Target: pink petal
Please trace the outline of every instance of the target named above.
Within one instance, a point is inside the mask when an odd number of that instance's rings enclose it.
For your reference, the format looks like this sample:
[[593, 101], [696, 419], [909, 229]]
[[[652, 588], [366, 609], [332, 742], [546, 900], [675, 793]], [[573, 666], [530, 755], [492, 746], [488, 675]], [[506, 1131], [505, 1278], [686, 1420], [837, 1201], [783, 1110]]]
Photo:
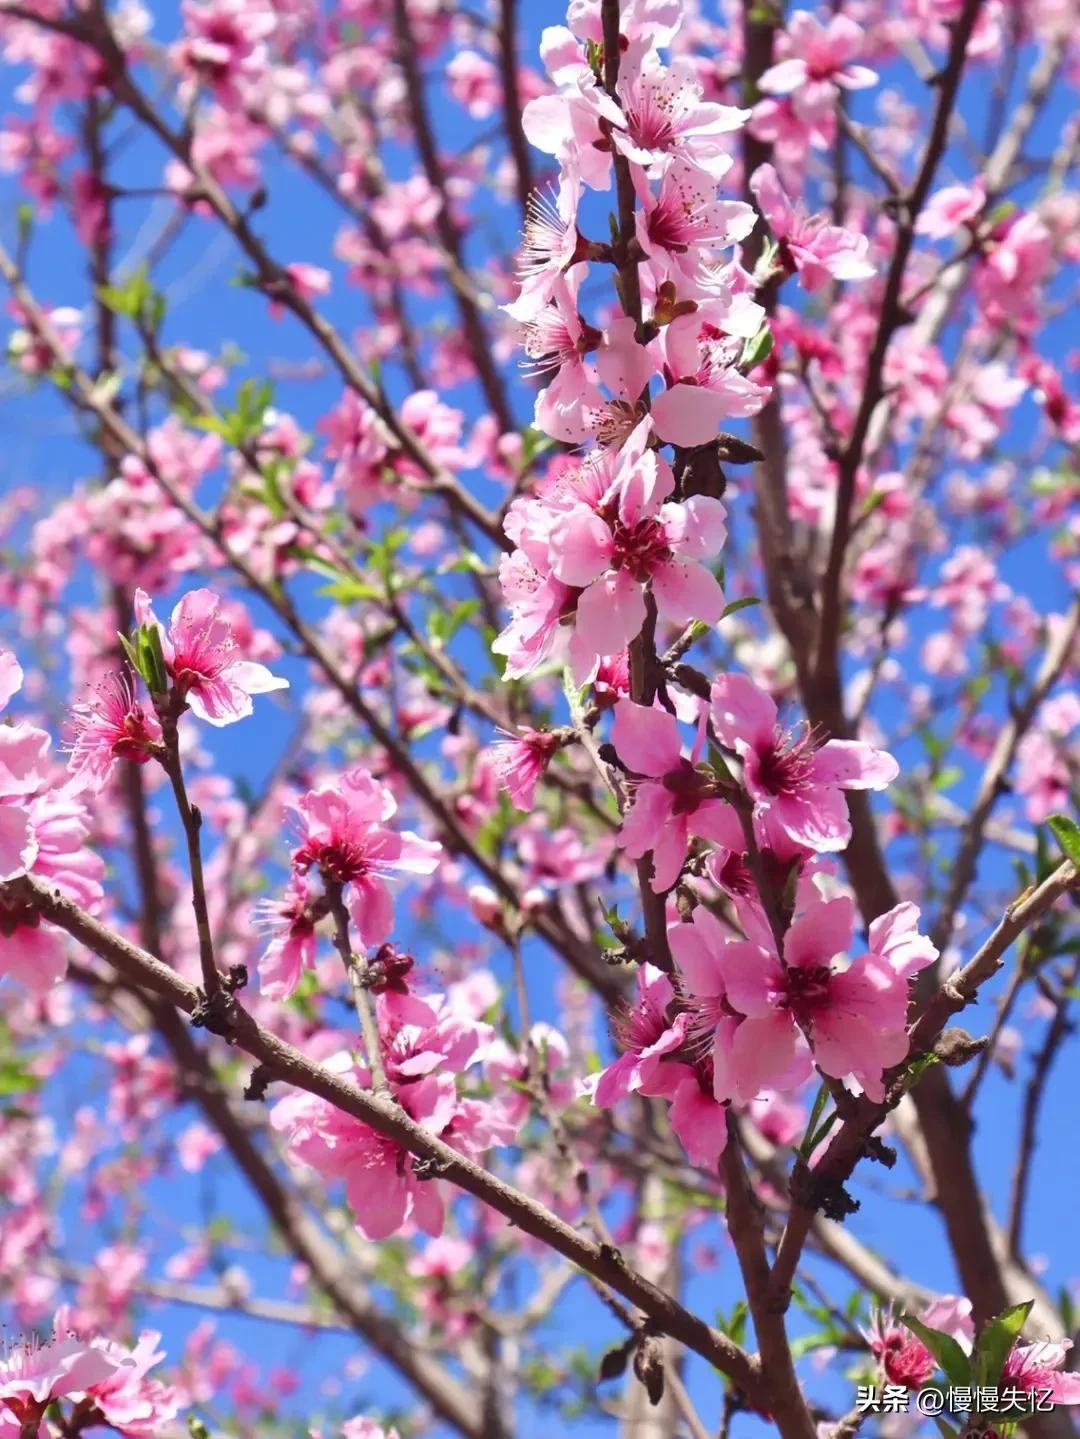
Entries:
[[757, 945], [749, 941], [728, 941], [721, 948], [719, 959], [725, 989], [733, 1008], [743, 1015], [750, 1017], [765, 1017], [773, 1012], [773, 996], [782, 984], [782, 975], [774, 957]]
[[644, 624], [646, 609], [642, 587], [623, 571], [605, 574], [591, 584], [578, 599], [576, 629], [597, 654], [604, 656], [618, 654], [636, 637]]
[[704, 445], [716, 438], [722, 417], [735, 412], [727, 408], [723, 393], [696, 384], [679, 382], [657, 396], [653, 401], [652, 415], [655, 432], [664, 442], [686, 447]]
[[805, 59], [791, 58], [773, 65], [762, 74], [758, 82], [758, 88], [765, 94], [788, 94], [805, 84], [808, 78], [808, 68]]
[[616, 704], [611, 737], [620, 758], [635, 773], [657, 778], [678, 765], [681, 753], [681, 743], [678, 723], [675, 717], [666, 711], [644, 706], [624, 698]]
[[678, 1086], [668, 1116], [675, 1133], [684, 1147], [691, 1163], [703, 1168], [715, 1170], [727, 1143], [727, 1108], [702, 1090], [694, 1073], [690, 1071]]
[[21, 689], [24, 677], [23, 672], [14, 654], [6, 650], [0, 650], [0, 712], [4, 709], [14, 695]]
[[722, 743], [734, 749], [736, 740], [743, 740], [759, 751], [772, 741], [776, 729], [777, 709], [771, 697], [745, 676], [737, 674], [720, 674], [712, 685], [711, 698], [713, 724]]
[[275, 676], [264, 665], [254, 662], [241, 660], [229, 665], [225, 672], [230, 683], [236, 685], [250, 695], [260, 694], [282, 689], [289, 688], [289, 681], [282, 677]]
[[889, 785], [899, 774], [899, 766], [893, 756], [862, 741], [829, 740], [814, 756], [814, 775], [817, 780], [849, 789], [863, 789], [880, 790]]
[[660, 616], [679, 625], [696, 619], [712, 626], [718, 621], [724, 609], [724, 595], [718, 580], [708, 569], [698, 563], [680, 564], [675, 561], [669, 561], [652, 571], [652, 585]]
[[784, 957], [787, 964], [803, 967], [812, 967], [825, 964], [838, 955], [846, 953], [850, 946], [854, 921], [854, 903], [848, 896], [841, 896], [832, 900], [811, 905], [790, 927], [784, 940]]
[[25, 872], [35, 859], [37, 848], [27, 814], [20, 806], [0, 804], [0, 881], [7, 880]]
[[393, 923], [394, 911], [392, 898], [385, 884], [374, 877], [365, 877], [352, 882], [348, 908], [362, 944], [369, 947], [383, 942], [390, 933]]
[[583, 508], [577, 508], [553, 526], [551, 534], [552, 569], [557, 578], [567, 585], [585, 588], [607, 569], [612, 554], [613, 544], [610, 528], [600, 516]]
[[700, 906], [695, 910], [693, 922], [674, 925], [668, 934], [671, 951], [692, 993], [699, 997], [717, 997], [724, 993], [724, 976], [719, 959], [725, 943], [724, 934], [719, 922], [711, 912]]

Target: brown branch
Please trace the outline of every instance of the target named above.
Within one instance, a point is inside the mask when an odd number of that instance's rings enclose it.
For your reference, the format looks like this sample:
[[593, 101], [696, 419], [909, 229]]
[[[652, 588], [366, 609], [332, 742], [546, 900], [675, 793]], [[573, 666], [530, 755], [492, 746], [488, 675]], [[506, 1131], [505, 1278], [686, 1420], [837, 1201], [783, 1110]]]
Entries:
[[821, 612], [815, 656], [815, 682], [822, 690], [837, 691], [840, 685], [838, 645], [842, 613], [842, 575], [850, 534], [857, 476], [874, 411], [884, 394], [884, 368], [887, 351], [895, 331], [910, 320], [900, 298], [908, 260], [914, 240], [916, 223], [927, 199], [947, 142], [949, 125], [963, 73], [968, 46], [983, 0], [966, 0], [962, 12], [954, 24], [946, 64], [938, 80], [938, 100], [917, 177], [909, 193], [901, 201], [895, 247], [885, 285], [878, 326], [869, 356], [863, 391], [848, 443], [839, 461], [835, 518], [821, 595]]
[[518, 79], [517, 32], [517, 0], [500, 0], [496, 30], [507, 142], [515, 166], [515, 184], [518, 201], [523, 215], [527, 215], [529, 202], [534, 185], [530, 152], [522, 125], [522, 104]]
[[[464, 269], [461, 236], [452, 212], [446, 177], [432, 127], [419, 62], [419, 50], [412, 32], [406, 0], [393, 0], [393, 23], [396, 41], [396, 59], [404, 79], [410, 117], [423, 170], [428, 182], [441, 201], [435, 220], [435, 228], [444, 249], [451, 255], [459, 269]], [[501, 379], [495, 365], [485, 326], [471, 295], [455, 287], [454, 294], [464, 335], [488, 405], [503, 433], [513, 432], [516, 428]]]
[[[1080, 874], [1071, 863], [1063, 863], [1037, 889], [1027, 892], [1009, 907], [999, 924], [965, 967], [938, 988], [909, 1031], [909, 1058], [886, 1074], [886, 1099], [878, 1105], [863, 1097], [852, 1104], [851, 1111], [800, 1188], [819, 1194], [843, 1185], [866, 1152], [868, 1140], [904, 1093], [904, 1074], [912, 1057], [930, 1053], [951, 1016], [973, 1001], [980, 986], [1001, 968], [1004, 956], [1015, 940], [1059, 899], [1080, 885]], [[770, 1282], [771, 1293], [778, 1302], [788, 1297], [802, 1250], [819, 1206], [796, 1196], [777, 1254]], [[981, 1275], [970, 1273], [963, 1256], [970, 1251], [965, 1243], [956, 1250], [968, 1294], [981, 1318], [1005, 1306], [1006, 1298], [999, 1267], [990, 1250], [990, 1269]], [[970, 1231], [978, 1229], [975, 1213], [964, 1216]], [[931, 1067], [928, 1074], [940, 1071], [941, 1065]], [[986, 1298], [993, 1291], [988, 1314]]]
[[[536, 1201], [461, 1154], [410, 1118], [401, 1107], [328, 1071], [258, 1024], [237, 1002], [230, 1042], [264, 1066], [267, 1073], [318, 1097], [391, 1140], [416, 1157], [429, 1162], [436, 1173], [502, 1215], [514, 1226], [550, 1247], [637, 1306], [664, 1333], [707, 1359], [766, 1411], [772, 1402], [771, 1383], [758, 1361], [630, 1267], [619, 1254], [594, 1243]], [[161, 997], [190, 1015], [198, 1009], [199, 991], [168, 966], [118, 934], [35, 877], [27, 875], [0, 884], [0, 894], [31, 907], [111, 965], [132, 986]]]
[[722, 1161], [726, 1178], [726, 1216], [728, 1232], [737, 1255], [763, 1366], [772, 1386], [771, 1416], [783, 1439], [816, 1439], [817, 1429], [803, 1396], [794, 1366], [784, 1323], [785, 1303], [778, 1303], [770, 1286], [770, 1273], [766, 1252], [761, 1208], [749, 1182], [743, 1158], [739, 1125], [729, 1110], [727, 1144]]
[[1055, 1011], [1034, 1062], [1033, 1071], [1026, 1087], [1021, 1126], [1021, 1135], [1013, 1181], [1007, 1230], [1009, 1251], [1016, 1258], [1022, 1253], [1022, 1235], [1033, 1159], [1038, 1137], [1038, 1116], [1054, 1061], [1074, 1027], [1070, 1017], [1070, 996], [1080, 976], [1080, 960], [1074, 960], [1070, 974], [1064, 980], [1062, 990], [1057, 999]]

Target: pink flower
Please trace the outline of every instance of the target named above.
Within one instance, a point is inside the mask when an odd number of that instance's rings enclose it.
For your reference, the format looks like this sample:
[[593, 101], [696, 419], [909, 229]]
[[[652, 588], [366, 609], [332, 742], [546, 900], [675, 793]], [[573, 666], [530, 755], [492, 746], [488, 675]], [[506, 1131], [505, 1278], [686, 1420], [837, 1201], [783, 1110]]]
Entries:
[[818, 852], [839, 852], [850, 840], [851, 828], [842, 791], [846, 789], [884, 789], [900, 772], [893, 757], [861, 741], [831, 740], [821, 744], [808, 729], [798, 739], [778, 728], [776, 707], [770, 696], [743, 675], [719, 675], [712, 687], [712, 719], [720, 743], [740, 756], [743, 763], [743, 782], [754, 803], [754, 826], [760, 845], [790, 854], [792, 845]]
[[[295, 1093], [278, 1102], [271, 1112], [271, 1125], [288, 1136], [290, 1156], [327, 1178], [344, 1180], [346, 1196], [361, 1233], [370, 1240], [386, 1239], [410, 1220], [428, 1234], [438, 1235], [443, 1228], [444, 1204], [440, 1183], [417, 1177], [411, 1153], [326, 1101], [307, 1093]], [[431, 1075], [399, 1088], [398, 1098], [409, 1115], [431, 1133], [440, 1136], [454, 1118], [457, 1103], [452, 1076]], [[370, 1073], [343, 1055], [327, 1062], [326, 1068], [352, 1074], [361, 1088], [370, 1085]]]
[[867, 1338], [872, 1352], [890, 1383], [901, 1385], [909, 1389], [917, 1389], [932, 1377], [937, 1367], [936, 1361], [920, 1339], [904, 1325], [895, 1319], [891, 1310], [873, 1312]]
[[715, 1171], [727, 1141], [727, 1104], [718, 1102], [714, 1097], [710, 1062], [707, 1058], [693, 1065], [677, 1062], [665, 1065], [649, 1088], [648, 1093], [661, 1095], [670, 1101], [668, 1116], [673, 1130], [683, 1146], [692, 1164]]
[[786, 933], [781, 961], [770, 931], [744, 904], [738, 912], [750, 939], [725, 942], [718, 950], [713, 934], [708, 956], [719, 967], [727, 1003], [742, 1018], [727, 1044], [718, 1039], [714, 1053], [716, 1095], [748, 1101], [764, 1087], [787, 1089], [801, 1072], [805, 1079], [808, 1042], [818, 1069], [836, 1079], [852, 1076], [874, 1102], [884, 1099], [883, 1073], [907, 1056], [908, 973], [932, 961], [929, 944], [919, 956], [889, 944], [894, 929], [906, 930], [909, 916], [891, 913], [875, 938], [886, 945], [884, 953], [873, 949], [842, 968], [834, 962], [850, 947], [854, 914], [853, 902], [845, 897], [824, 901], [810, 897]]
[[491, 751], [499, 781], [508, 792], [514, 805], [520, 810], [529, 811], [533, 808], [536, 788], [559, 744], [558, 737], [550, 733], [526, 728], [518, 735], [493, 744]]
[[938, 240], [950, 239], [963, 226], [968, 226], [980, 216], [986, 204], [985, 184], [980, 178], [970, 185], [959, 184], [945, 187], [935, 192], [926, 203], [916, 222], [916, 232]]
[[[33, 864], [37, 850], [25, 802], [47, 782], [51, 747], [50, 737], [43, 731], [24, 723], [14, 725], [0, 723], [0, 880], [9, 879], [23, 872]], [[23, 672], [10, 654], [4, 652], [0, 657], [0, 690], [3, 696], [2, 709], [22, 685]]]
[[635, 220], [638, 241], [646, 257], [663, 259], [674, 271], [691, 283], [701, 275], [705, 266], [714, 261], [718, 252], [746, 238], [758, 220], [752, 207], [740, 201], [720, 201], [715, 198], [715, 186], [704, 178], [701, 171], [684, 159], [676, 157], [664, 172], [657, 191], [639, 176], [638, 187], [642, 207], [636, 211]]
[[210, 0], [206, 3], [184, 0], [182, 8], [186, 32], [185, 38], [173, 46], [173, 63], [193, 82], [208, 81], [223, 102], [231, 104], [239, 101], [238, 82], [256, 80], [267, 64], [269, 58], [265, 41], [277, 26], [278, 16], [244, 0]]
[[644, 169], [651, 178], [659, 178], [674, 158], [681, 158], [697, 168], [715, 184], [723, 177], [730, 165], [729, 145], [723, 137], [740, 128], [750, 116], [749, 111], [705, 101], [692, 64], [682, 59], [668, 66], [659, 63], [651, 49], [639, 41], [622, 56], [617, 89], [622, 112], [612, 135], [613, 142], [627, 158]]
[[552, 199], [537, 190], [529, 198], [528, 211], [517, 267], [520, 288], [516, 301], [504, 307], [510, 317], [522, 323], [533, 320], [554, 296], [559, 277], [566, 272], [578, 257], [580, 243], [577, 225], [577, 215], [581, 191], [580, 181], [573, 170], [564, 170], [560, 177], [557, 191]]
[[0, 1413], [5, 1408], [24, 1422], [42, 1417], [48, 1405], [53, 1399], [84, 1390], [114, 1374], [120, 1365], [100, 1349], [69, 1334], [56, 1333], [49, 1341], [22, 1340], [0, 1350]]
[[97, 687], [91, 697], [73, 706], [72, 714], [75, 733], [69, 761], [72, 783], [78, 786], [99, 790], [107, 783], [118, 759], [126, 759], [141, 764], [150, 760], [161, 741], [161, 731], [156, 716], [136, 700], [130, 673], [126, 672], [109, 674]]
[[[284, 272], [294, 291], [304, 299], [309, 300], [328, 294], [331, 288], [331, 275], [325, 268], [306, 262], [292, 262], [284, 266]], [[270, 305], [270, 313], [273, 318], [280, 319], [285, 309], [280, 299], [272, 299]]]
[[394, 873], [431, 874], [437, 866], [442, 848], [437, 842], [423, 840], [410, 831], [394, 831], [385, 825], [398, 809], [391, 791], [360, 766], [348, 771], [337, 781], [306, 793], [294, 807], [301, 819], [302, 842], [291, 858], [294, 869], [302, 874], [317, 866], [326, 882], [348, 886], [348, 907], [363, 944], [371, 946], [384, 941], [393, 925], [393, 903], [385, 882]]
[[872, 69], [850, 63], [862, 49], [863, 31], [849, 16], [835, 13], [824, 27], [812, 12], [798, 10], [791, 15], [779, 40], [786, 57], [766, 70], [759, 80], [760, 91], [773, 95], [792, 95], [799, 112], [807, 121], [834, 107], [838, 88], [850, 90], [866, 88], [876, 83], [879, 76]]
[[457, 52], [448, 63], [445, 71], [450, 90], [456, 101], [464, 107], [473, 119], [486, 119], [494, 113], [501, 100], [501, 85], [497, 69], [489, 59], [472, 50], [463, 49]]
[[664, 894], [676, 883], [686, 858], [691, 836], [701, 836], [732, 847], [739, 843], [741, 832], [737, 816], [728, 804], [717, 797], [712, 774], [696, 767], [705, 738], [704, 713], [690, 758], [682, 757], [678, 722], [673, 715], [622, 699], [616, 704], [612, 740], [622, 762], [638, 777], [633, 784], [633, 803], [623, 820], [620, 843], [632, 859], [653, 853], [652, 890]]
[[1014, 1386], [1032, 1393], [1047, 1392], [1052, 1403], [1069, 1405], [1080, 1404], [1080, 1373], [1065, 1371], [1069, 1350], [1073, 1347], [1070, 1339], [1015, 1345], [1006, 1357], [1000, 1381], [1000, 1387]]
[[134, 605], [137, 623], [155, 625], [159, 631], [166, 665], [176, 690], [195, 715], [220, 728], [253, 713], [252, 695], [288, 688], [289, 680], [273, 676], [265, 666], [239, 657], [232, 624], [220, 614], [221, 598], [208, 588], [188, 592], [174, 608], [167, 633], [154, 615], [149, 597], [140, 589], [135, 592]]
[[599, 1074], [593, 1090], [593, 1102], [600, 1107], [608, 1108], [635, 1092], [640, 1091], [655, 1074], [663, 1057], [682, 1045], [685, 1017], [669, 1017], [674, 998], [674, 991], [670, 978], [649, 964], [642, 964], [636, 972], [637, 1000], [617, 1015], [613, 1026], [616, 1040], [623, 1053]]
[[23, 672], [14, 654], [6, 650], [0, 650], [0, 713], [4, 710], [11, 699], [21, 689], [24, 677]]
[[653, 400], [652, 419], [657, 436], [665, 442], [688, 447], [706, 444], [716, 438], [724, 419], [757, 415], [768, 397], [768, 389], [746, 378], [736, 368], [744, 344], [695, 314], [678, 317], [667, 326], [657, 343], [670, 385]]
[[261, 900], [256, 907], [258, 921], [272, 932], [272, 937], [258, 964], [261, 991], [267, 998], [277, 1000], [288, 998], [295, 991], [304, 968], [314, 968], [317, 948], [314, 916], [312, 910], [310, 889], [304, 877], [294, 873], [290, 878], [282, 900]]
[[[580, 590], [570, 651], [576, 679], [584, 680], [600, 656], [618, 653], [638, 634], [645, 619], [644, 587], [650, 584], [661, 616], [679, 624], [694, 618], [715, 624], [723, 610], [723, 595], [718, 581], [702, 562], [718, 554], [726, 537], [724, 506], [717, 500], [696, 494], [681, 504], [665, 501], [675, 485], [670, 468], [648, 445], [649, 423], [643, 420], [610, 464], [610, 481], [594, 501], [574, 504], [551, 526], [549, 548], [552, 572], [559, 581]], [[608, 475], [599, 461], [595, 478]]]
[[876, 271], [868, 259], [869, 242], [866, 237], [828, 223], [823, 216], [810, 217], [802, 205], [794, 206], [781, 186], [774, 167], [766, 164], [758, 167], [750, 180], [750, 187], [780, 247], [780, 256], [787, 266], [798, 271], [804, 288], [810, 293], [818, 289], [831, 277], [837, 280], [859, 280], [872, 276]]
[[95, 1341], [95, 1349], [104, 1354], [117, 1365], [114, 1372], [103, 1379], [86, 1387], [87, 1396], [108, 1425], [120, 1433], [136, 1439], [152, 1439], [177, 1416], [180, 1405], [179, 1390], [147, 1376], [148, 1371], [166, 1357], [157, 1347], [162, 1335], [150, 1330], [141, 1333], [134, 1349], [130, 1350], [114, 1342]]

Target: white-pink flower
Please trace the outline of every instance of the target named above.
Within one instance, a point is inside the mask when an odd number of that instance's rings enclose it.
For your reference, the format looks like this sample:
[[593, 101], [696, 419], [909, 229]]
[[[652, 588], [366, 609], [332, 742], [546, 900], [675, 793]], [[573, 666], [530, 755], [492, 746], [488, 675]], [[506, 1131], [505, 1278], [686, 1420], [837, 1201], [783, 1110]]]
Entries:
[[830, 277], [837, 280], [856, 280], [868, 278], [876, 272], [868, 257], [869, 243], [866, 237], [828, 223], [823, 216], [811, 217], [802, 205], [794, 205], [786, 194], [773, 167], [766, 164], [758, 167], [750, 180], [750, 186], [780, 248], [780, 259], [791, 269], [797, 270], [804, 287], [809, 293], [819, 289]]

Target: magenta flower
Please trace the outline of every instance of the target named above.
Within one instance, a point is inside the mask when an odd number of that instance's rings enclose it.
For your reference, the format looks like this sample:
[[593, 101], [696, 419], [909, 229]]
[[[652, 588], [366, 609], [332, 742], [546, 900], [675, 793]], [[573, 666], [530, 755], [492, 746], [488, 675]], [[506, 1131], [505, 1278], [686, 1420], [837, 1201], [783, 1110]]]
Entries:
[[743, 784], [754, 802], [754, 824], [759, 844], [789, 854], [793, 845], [818, 852], [840, 852], [852, 836], [843, 789], [884, 789], [900, 772], [894, 758], [862, 741], [830, 740], [821, 744], [808, 729], [798, 738], [780, 729], [773, 699], [746, 677], [738, 674], [723, 674], [712, 685], [712, 721], [721, 744], [738, 754], [743, 763]]
[[520, 734], [494, 744], [491, 751], [495, 770], [501, 784], [508, 792], [515, 807], [525, 812], [533, 808], [536, 788], [559, 744], [557, 737], [550, 733], [526, 728]]
[[696, 766], [705, 740], [704, 714], [690, 758], [683, 758], [678, 723], [674, 715], [623, 699], [616, 704], [612, 740], [622, 762], [638, 777], [633, 784], [633, 802], [622, 823], [621, 844], [630, 857], [637, 859], [652, 851], [653, 861], [652, 889], [657, 893], [667, 892], [677, 881], [688, 852], [691, 836], [700, 836], [732, 848], [738, 845], [742, 833], [737, 816], [726, 802], [716, 797], [713, 776]]
[[310, 902], [312, 897], [306, 879], [295, 872], [290, 878], [282, 900], [261, 900], [256, 907], [257, 923], [271, 931], [272, 937], [258, 964], [261, 991], [267, 998], [277, 1000], [288, 998], [296, 989], [304, 968], [314, 968], [317, 948], [315, 925]]
[[342, 775], [339, 781], [308, 792], [295, 805], [302, 827], [302, 843], [291, 858], [294, 869], [301, 874], [316, 866], [326, 881], [348, 887], [347, 904], [363, 945], [377, 945], [387, 938], [393, 923], [393, 903], [385, 880], [396, 873], [431, 874], [438, 864], [442, 846], [407, 831], [395, 831], [386, 826], [398, 808], [391, 792], [365, 769], [358, 766]]
[[558, 580], [580, 590], [569, 654], [579, 683], [589, 674], [599, 657], [622, 651], [640, 630], [646, 616], [645, 585], [651, 585], [661, 617], [682, 624], [694, 617], [713, 624], [722, 614], [724, 599], [719, 583], [702, 561], [718, 555], [726, 537], [724, 506], [717, 500], [697, 494], [681, 504], [665, 501], [675, 485], [670, 468], [648, 445], [649, 422], [641, 422], [612, 462], [611, 481], [595, 504], [578, 503], [554, 521], [550, 534], [551, 569]]
[[757, 168], [750, 180], [750, 188], [780, 248], [780, 257], [787, 267], [798, 271], [804, 287], [809, 293], [819, 289], [831, 278], [837, 280], [860, 280], [872, 276], [876, 269], [868, 259], [869, 243], [866, 237], [828, 223], [824, 216], [811, 217], [803, 206], [793, 204], [782, 187], [775, 170], [771, 165], [765, 164]]
[[593, 1092], [593, 1101], [597, 1106], [607, 1108], [643, 1088], [654, 1076], [664, 1055], [670, 1053], [682, 1044], [685, 1016], [668, 1017], [675, 993], [670, 978], [650, 964], [642, 964], [636, 972], [637, 998], [615, 1018], [614, 1033], [622, 1054], [599, 1074]]
[[73, 706], [72, 714], [75, 733], [69, 760], [72, 784], [98, 791], [107, 783], [118, 759], [127, 759], [142, 764], [150, 760], [161, 741], [161, 729], [154, 714], [137, 701], [130, 675], [126, 672], [109, 674], [89, 698]]
[[[764, 1088], [787, 1089], [809, 1073], [809, 1046], [819, 1070], [839, 1080], [852, 1076], [873, 1101], [884, 1099], [883, 1073], [907, 1056], [908, 973], [933, 961], [932, 945], [919, 957], [903, 949], [898, 966], [892, 963], [891, 945], [886, 952], [871, 951], [843, 967], [836, 962], [850, 947], [854, 914], [853, 902], [845, 896], [825, 902], [814, 896], [806, 904], [785, 935], [782, 961], [770, 934], [758, 929], [755, 938], [717, 945], [715, 933], [704, 932], [709, 959], [719, 968], [728, 1005], [741, 1019], [727, 1043], [715, 1045], [714, 1060], [717, 1098], [736, 1098], [746, 1103]], [[888, 939], [894, 927], [905, 929], [911, 916], [892, 912], [878, 937]]]
[[288, 680], [273, 675], [264, 665], [240, 658], [231, 622], [221, 615], [221, 598], [208, 588], [188, 592], [173, 609], [167, 633], [155, 616], [149, 598], [142, 589], [135, 592], [134, 605], [137, 623], [155, 625], [159, 630], [166, 666], [177, 692], [194, 714], [219, 728], [253, 713], [252, 695], [288, 688]]

